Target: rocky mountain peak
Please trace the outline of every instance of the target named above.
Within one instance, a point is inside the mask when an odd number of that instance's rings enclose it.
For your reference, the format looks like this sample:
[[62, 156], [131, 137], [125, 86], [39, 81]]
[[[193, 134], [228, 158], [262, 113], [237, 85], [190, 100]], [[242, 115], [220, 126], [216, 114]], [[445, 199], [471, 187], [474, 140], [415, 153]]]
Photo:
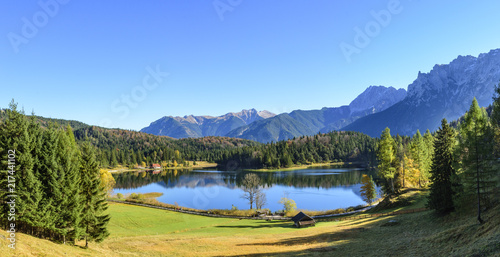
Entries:
[[374, 112], [384, 110], [396, 103], [402, 100], [406, 97], [406, 89], [395, 89], [394, 87], [376, 86], [370, 86], [362, 93], [352, 101], [349, 105], [351, 113], [362, 112], [368, 110], [373, 109]]
[[448, 64], [440, 65], [435, 65], [429, 73], [419, 73], [417, 78], [413, 83], [408, 86], [408, 98], [410, 98], [413, 104], [417, 105], [424, 104], [434, 99], [440, 95], [447, 96], [440, 99], [447, 105], [454, 105], [454, 99], [463, 99], [467, 98], [467, 102], [475, 96], [478, 100], [479, 104], [483, 106], [488, 106], [491, 102], [492, 90], [493, 86], [497, 84], [500, 76], [500, 49], [496, 49], [486, 53], [481, 54], [477, 57], [471, 56], [459, 56]]

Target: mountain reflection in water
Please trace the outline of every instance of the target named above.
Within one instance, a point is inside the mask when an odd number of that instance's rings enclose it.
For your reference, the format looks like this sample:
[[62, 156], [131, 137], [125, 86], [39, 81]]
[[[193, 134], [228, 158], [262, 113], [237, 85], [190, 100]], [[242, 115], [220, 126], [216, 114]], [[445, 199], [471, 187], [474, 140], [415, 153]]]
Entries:
[[138, 193], [159, 192], [165, 194], [157, 199], [161, 202], [172, 204], [177, 203], [181, 206], [200, 209], [230, 209], [232, 205], [242, 209], [249, 209], [248, 203], [243, 199], [242, 181], [245, 175], [249, 173], [255, 173], [260, 179], [260, 185], [264, 188], [267, 198], [267, 203], [264, 207], [274, 211], [284, 208], [278, 202], [285, 192], [296, 202], [299, 209], [318, 210], [335, 209], [364, 204], [359, 193], [362, 174], [373, 174], [361, 168], [351, 168], [321, 167], [288, 171], [264, 172], [225, 171], [211, 170], [175, 170], [132, 172], [122, 173], [113, 175], [116, 181], [114, 193], [128, 194], [134, 192]]

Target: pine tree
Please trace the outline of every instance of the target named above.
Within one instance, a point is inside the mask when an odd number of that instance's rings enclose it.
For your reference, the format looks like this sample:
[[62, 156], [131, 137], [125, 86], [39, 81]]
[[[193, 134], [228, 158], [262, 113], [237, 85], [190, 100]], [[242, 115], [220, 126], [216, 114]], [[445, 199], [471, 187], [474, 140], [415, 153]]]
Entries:
[[437, 132], [436, 140], [434, 143], [435, 152], [433, 158], [430, 172], [431, 176], [431, 181], [430, 192], [427, 204], [428, 207], [435, 210], [439, 213], [446, 213], [452, 211], [454, 208], [453, 197], [454, 195], [452, 185], [452, 179], [456, 172], [453, 166], [454, 162], [454, 157], [453, 152], [456, 144], [455, 133], [448, 123], [446, 119], [443, 119], [441, 126]]
[[81, 222], [80, 224], [82, 229], [81, 234], [85, 239], [86, 243], [84, 247], [88, 247], [88, 242], [93, 241], [100, 242], [110, 235], [106, 228], [108, 221], [109, 223], [110, 216], [104, 214], [108, 207], [106, 201], [106, 193], [102, 187], [100, 181], [100, 177], [98, 165], [96, 161], [95, 152], [92, 145], [88, 142], [83, 144], [81, 154], [81, 159], [80, 172], [82, 177], [81, 181], [82, 203]]
[[482, 224], [481, 211], [483, 206], [489, 204], [491, 193], [495, 184], [493, 175], [497, 172], [495, 165], [495, 159], [493, 155], [494, 145], [494, 133], [485, 110], [480, 108], [475, 97], [470, 108], [466, 114], [463, 122], [460, 126], [460, 131], [458, 153], [461, 157], [459, 161], [460, 167], [459, 173], [460, 177], [460, 181], [463, 186], [463, 192], [461, 192], [460, 201], [462, 205], [472, 201], [477, 205], [478, 221]]

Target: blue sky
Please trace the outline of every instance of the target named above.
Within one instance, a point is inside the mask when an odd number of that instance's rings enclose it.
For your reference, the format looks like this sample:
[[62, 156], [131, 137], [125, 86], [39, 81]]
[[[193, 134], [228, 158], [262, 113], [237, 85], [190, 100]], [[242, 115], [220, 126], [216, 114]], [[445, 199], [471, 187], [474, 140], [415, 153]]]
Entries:
[[139, 130], [162, 116], [217, 115], [253, 108], [277, 113], [346, 105], [371, 84], [406, 88], [420, 72], [429, 72], [435, 64], [447, 64], [459, 55], [476, 55], [500, 47], [500, 1], [432, 1], [428, 0], [340, 1], [323, 0], [311, 1], [218, 0], [196, 1], [153, 0], [149, 1], [90, 1], [62, 0], [20, 1], [0, 0], [0, 106], [6, 107], [12, 98], [28, 112], [47, 117], [79, 120], [89, 124]]

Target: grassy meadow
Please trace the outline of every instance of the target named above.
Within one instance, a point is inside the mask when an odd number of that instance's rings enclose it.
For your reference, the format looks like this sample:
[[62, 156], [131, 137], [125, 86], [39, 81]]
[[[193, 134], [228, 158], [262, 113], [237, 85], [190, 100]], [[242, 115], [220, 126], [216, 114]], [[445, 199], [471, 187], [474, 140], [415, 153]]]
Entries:
[[[46, 240], [36, 238], [19, 233], [16, 251], [7, 248], [6, 231], [0, 232], [1, 256], [235, 256], [239, 255], [256, 256], [319, 256], [330, 255], [353, 256], [498, 256], [500, 252], [500, 210], [498, 206], [485, 213], [486, 223], [478, 226], [473, 214], [465, 215], [452, 214], [446, 217], [437, 217], [431, 211], [395, 216], [370, 218], [337, 222], [320, 222], [314, 227], [295, 229], [290, 222], [219, 218], [213, 218], [116, 203], [110, 203], [109, 213], [112, 217], [109, 227], [111, 236], [100, 244], [91, 243], [89, 249], [83, 249], [83, 241], [74, 246], [64, 245]], [[410, 191], [390, 206], [390, 211], [418, 208], [424, 206], [426, 192], [418, 191]], [[396, 224], [388, 223], [389, 220], [398, 220]], [[397, 201], [404, 202], [399, 207]]]

